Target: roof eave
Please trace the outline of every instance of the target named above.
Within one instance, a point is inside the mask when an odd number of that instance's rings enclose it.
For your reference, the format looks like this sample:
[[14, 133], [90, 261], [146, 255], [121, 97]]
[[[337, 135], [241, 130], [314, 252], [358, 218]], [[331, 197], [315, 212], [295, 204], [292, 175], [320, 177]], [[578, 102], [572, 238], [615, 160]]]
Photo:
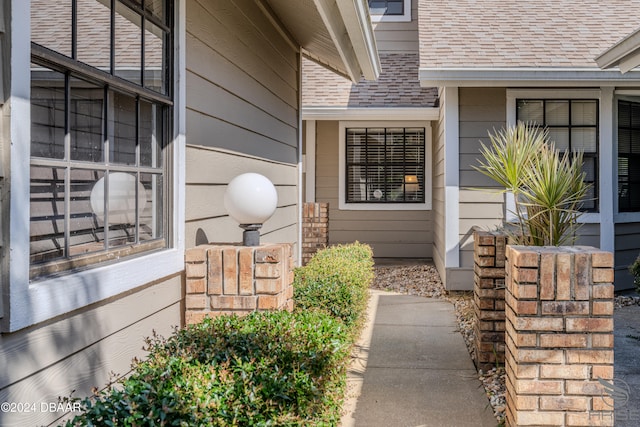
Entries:
[[339, 106], [304, 106], [302, 109], [302, 120], [392, 120], [415, 121], [427, 121], [438, 120], [440, 111], [438, 107], [361, 107]]
[[422, 87], [445, 87], [449, 86], [456, 87], [491, 86], [495, 87], [516, 86], [547, 87], [576, 86], [580, 87], [599, 86], [609, 83], [618, 86], [637, 86], [640, 82], [640, 71], [631, 71], [623, 75], [616, 70], [603, 70], [596, 68], [523, 67], [483, 68], [455, 67], [441, 67], [433, 68], [421, 67], [419, 71], [419, 79]]
[[356, 84], [363, 75], [367, 80], [377, 80], [381, 69], [374, 35], [368, 12], [368, 6], [364, 5], [364, 0], [314, 0], [317, 9], [337, 49], [345, 68], [344, 73]]
[[622, 74], [626, 73], [638, 66], [640, 66], [640, 30], [639, 30], [626, 37], [612, 47], [608, 49], [595, 59], [598, 66], [602, 69], [609, 69], [617, 66]]

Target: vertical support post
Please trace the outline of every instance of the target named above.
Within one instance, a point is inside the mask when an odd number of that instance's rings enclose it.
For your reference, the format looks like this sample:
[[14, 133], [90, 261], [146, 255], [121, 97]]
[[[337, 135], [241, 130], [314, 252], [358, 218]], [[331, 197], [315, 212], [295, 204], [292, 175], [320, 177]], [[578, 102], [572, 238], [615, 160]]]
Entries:
[[506, 419], [507, 426], [545, 425], [562, 426], [582, 426], [587, 425], [610, 426], [614, 424], [613, 400], [600, 380], [611, 382], [614, 373], [613, 340], [613, 254], [590, 247], [543, 247], [507, 246], [506, 335], [507, 406]]
[[505, 278], [506, 244], [508, 236], [504, 233], [474, 229], [474, 307], [476, 319], [474, 326], [475, 342], [474, 340], [475, 361], [478, 368], [483, 369], [490, 369], [498, 363], [504, 364], [505, 344]]

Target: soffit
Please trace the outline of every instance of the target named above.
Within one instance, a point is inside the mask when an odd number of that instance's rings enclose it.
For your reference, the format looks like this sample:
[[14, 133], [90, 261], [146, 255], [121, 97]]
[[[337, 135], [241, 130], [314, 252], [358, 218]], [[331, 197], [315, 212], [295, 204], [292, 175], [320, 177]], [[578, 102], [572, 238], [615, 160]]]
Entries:
[[[356, 81], [363, 72], [367, 75], [376, 77], [379, 72], [379, 64], [375, 47], [375, 40], [367, 42], [369, 38], [373, 39], [373, 30], [369, 21], [368, 9], [364, 0], [350, 0], [346, 3], [338, 5], [335, 0], [266, 0], [270, 8], [297, 44], [302, 47], [305, 56], [340, 74]], [[345, 7], [349, 8], [354, 13], [345, 15]], [[365, 13], [356, 16], [356, 9]]]

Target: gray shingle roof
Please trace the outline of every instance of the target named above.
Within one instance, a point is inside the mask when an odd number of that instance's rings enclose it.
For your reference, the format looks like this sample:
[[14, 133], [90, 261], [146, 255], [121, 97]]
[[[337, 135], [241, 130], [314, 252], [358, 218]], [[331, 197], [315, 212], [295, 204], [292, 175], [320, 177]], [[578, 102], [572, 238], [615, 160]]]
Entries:
[[420, 68], [463, 68], [486, 67], [492, 68], [519, 67], [556, 67], [571, 68], [582, 67], [597, 68], [594, 58], [637, 28], [640, 0], [419, 0]]
[[370, 81], [362, 80], [356, 85], [315, 63], [305, 59], [303, 65], [302, 103], [304, 107], [351, 107], [355, 108], [378, 107], [433, 107], [437, 105], [437, 88], [421, 88], [418, 79], [418, 54], [404, 53], [380, 54], [382, 71], [377, 81]]

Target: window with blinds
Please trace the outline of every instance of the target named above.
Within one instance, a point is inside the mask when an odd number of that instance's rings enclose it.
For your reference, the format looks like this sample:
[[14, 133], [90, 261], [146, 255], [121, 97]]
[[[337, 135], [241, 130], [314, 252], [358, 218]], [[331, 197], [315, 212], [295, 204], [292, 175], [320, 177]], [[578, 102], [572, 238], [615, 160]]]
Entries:
[[587, 212], [598, 212], [598, 143], [599, 139], [598, 106], [598, 101], [594, 99], [517, 99], [517, 121], [532, 122], [548, 129], [550, 140], [555, 142], [556, 148], [562, 151], [583, 152], [583, 170], [585, 174], [585, 182], [591, 184], [590, 190], [582, 205], [581, 210]]
[[346, 133], [346, 203], [425, 203], [425, 128], [347, 128]]
[[640, 212], [640, 103], [621, 100], [618, 103], [618, 212]]

